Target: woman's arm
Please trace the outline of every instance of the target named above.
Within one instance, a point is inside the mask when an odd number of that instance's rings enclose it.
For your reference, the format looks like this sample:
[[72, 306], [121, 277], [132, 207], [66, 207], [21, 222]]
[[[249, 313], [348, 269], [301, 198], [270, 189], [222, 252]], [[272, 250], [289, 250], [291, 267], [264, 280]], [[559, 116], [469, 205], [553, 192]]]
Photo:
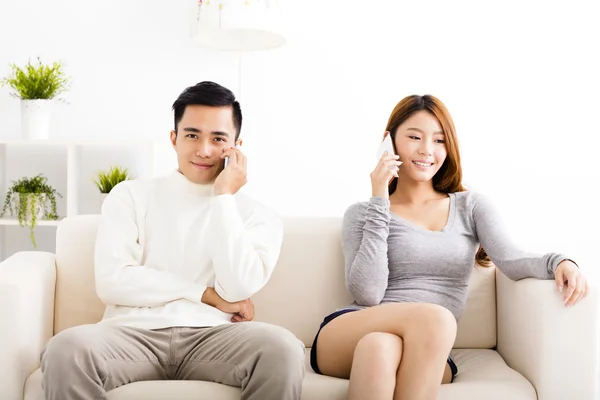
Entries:
[[346, 286], [358, 304], [366, 306], [372, 306], [380, 304], [387, 288], [389, 271], [387, 254], [390, 216], [389, 212], [390, 206], [389, 200], [376, 197], [372, 197], [367, 205], [356, 203], [348, 209], [343, 217], [342, 246], [345, 259], [345, 268]]
[[543, 255], [525, 252], [513, 242], [503, 224], [501, 216], [491, 201], [479, 194], [471, 193], [473, 204], [473, 217], [477, 236], [482, 246], [492, 261], [509, 279], [516, 280], [531, 277], [541, 279], [554, 279], [554, 273], [559, 263], [568, 257], [557, 253], [547, 253]]

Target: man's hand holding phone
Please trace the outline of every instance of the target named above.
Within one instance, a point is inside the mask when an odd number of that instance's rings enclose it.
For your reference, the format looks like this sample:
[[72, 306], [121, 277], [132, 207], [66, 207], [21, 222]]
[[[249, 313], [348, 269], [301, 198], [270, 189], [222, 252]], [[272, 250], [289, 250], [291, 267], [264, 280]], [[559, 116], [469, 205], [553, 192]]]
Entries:
[[228, 159], [225, 167], [214, 182], [214, 196], [225, 194], [236, 194], [247, 181], [247, 160], [244, 154], [237, 148], [229, 148], [223, 150], [222, 159]]

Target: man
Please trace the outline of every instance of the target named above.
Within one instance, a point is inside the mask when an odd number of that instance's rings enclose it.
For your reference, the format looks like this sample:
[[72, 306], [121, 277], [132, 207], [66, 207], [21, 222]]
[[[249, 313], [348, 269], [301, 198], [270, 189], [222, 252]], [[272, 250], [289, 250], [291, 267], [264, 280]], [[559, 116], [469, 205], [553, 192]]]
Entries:
[[283, 229], [280, 219], [264, 207], [237, 191], [246, 183], [246, 158], [236, 145], [241, 145], [239, 138], [242, 122], [240, 106], [231, 91], [215, 83], [202, 82], [185, 90], [173, 104], [175, 128], [169, 135], [178, 160], [178, 169], [165, 177], [123, 182], [114, 188], [104, 202], [97, 237], [95, 256], [95, 274], [97, 294], [107, 306], [102, 321], [97, 324], [74, 327], [58, 334], [51, 340], [42, 354], [43, 384], [46, 400], [72, 400], [105, 399], [107, 391], [131, 382], [147, 380], [203, 380], [241, 387], [243, 400], [300, 400], [304, 372], [304, 345], [284, 328], [252, 321], [255, 312], [250, 298], [268, 282], [279, 256]]

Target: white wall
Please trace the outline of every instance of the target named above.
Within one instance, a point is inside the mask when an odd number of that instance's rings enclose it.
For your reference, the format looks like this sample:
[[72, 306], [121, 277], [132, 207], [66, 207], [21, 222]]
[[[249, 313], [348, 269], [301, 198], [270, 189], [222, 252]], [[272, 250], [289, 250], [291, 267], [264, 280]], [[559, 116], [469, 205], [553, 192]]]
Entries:
[[[495, 198], [517, 240], [532, 251], [565, 251], [591, 270], [596, 262], [600, 211], [593, 194], [600, 177], [596, 154], [600, 145], [598, 117], [600, 85], [596, 38], [600, 37], [595, 1], [547, 2], [539, 1], [467, 2], [329, 1], [311, 2], [292, 0], [283, 3], [289, 43], [279, 50], [244, 55], [242, 73], [243, 138], [250, 163], [250, 181], [246, 190], [285, 215], [340, 215], [351, 202], [367, 199], [370, 193], [368, 175], [374, 164], [374, 153], [391, 109], [404, 95], [431, 93], [444, 100], [454, 117], [461, 142], [466, 184]], [[171, 104], [183, 88], [202, 80], [214, 80], [238, 91], [237, 54], [208, 51], [195, 46], [189, 38], [189, 1], [144, 0], [85, 2], [73, 0], [0, 1], [0, 76], [7, 74], [9, 62], [24, 63], [30, 56], [64, 60], [73, 82], [65, 103], [57, 107], [52, 137], [154, 138], [161, 149], [158, 171], [173, 169], [175, 160], [167, 140], [172, 124]], [[19, 137], [19, 104], [3, 88], [0, 92], [0, 137]], [[62, 157], [49, 149], [45, 159], [56, 161], [45, 169], [59, 188], [64, 186]], [[7, 254], [28, 247], [26, 236], [16, 228], [6, 228]], [[10, 161], [7, 175], [13, 177], [30, 168], [31, 158], [20, 152]], [[47, 249], [52, 247], [53, 227], [37, 231]]]

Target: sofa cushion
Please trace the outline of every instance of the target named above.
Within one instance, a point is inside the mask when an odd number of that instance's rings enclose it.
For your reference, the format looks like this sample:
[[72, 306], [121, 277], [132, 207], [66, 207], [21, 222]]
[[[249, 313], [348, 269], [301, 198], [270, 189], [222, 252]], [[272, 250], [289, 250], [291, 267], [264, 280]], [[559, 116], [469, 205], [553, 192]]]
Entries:
[[[347, 304], [352, 300], [345, 287], [344, 272], [344, 262], [341, 247], [341, 218], [285, 218], [284, 223], [284, 236], [281, 255], [270, 282], [253, 299], [256, 311], [256, 320], [280, 325], [292, 331], [306, 346], [310, 346], [320, 323], [326, 315]], [[81, 215], [64, 218], [57, 230], [56, 258], [57, 262], [57, 277], [55, 311], [55, 334], [69, 327], [82, 324], [95, 323], [100, 320], [104, 311], [104, 306], [95, 293], [93, 262], [94, 245], [99, 215]], [[459, 324], [455, 348], [493, 348], [496, 344], [495, 269], [476, 267], [473, 272], [469, 287], [467, 304]]]
[[442, 385], [439, 399], [448, 399], [457, 400], [461, 399], [514, 400], [532, 400], [537, 399], [536, 391], [530, 382], [522, 375], [508, 366], [497, 351], [488, 349], [458, 349], [452, 351], [453, 358], [458, 367], [458, 374], [453, 384]]
[[[453, 356], [460, 371], [453, 384], [442, 385], [439, 400], [483, 399], [490, 400], [537, 400], [536, 393], [532, 385], [521, 375], [508, 367], [496, 351], [483, 349], [453, 350]], [[157, 400], [240, 400], [240, 389], [214, 383], [197, 381], [151, 381], [132, 383], [110, 391], [107, 400], [129, 400], [134, 399]], [[346, 400], [349, 381], [315, 374], [309, 366], [309, 353], [307, 349], [306, 366], [306, 375], [303, 390], [302, 400]], [[43, 400], [41, 385], [41, 374], [38, 369], [26, 382], [24, 400]]]
[[105, 307], [96, 294], [93, 263], [94, 259], [94, 250], [98, 220], [98, 215], [84, 215], [64, 218], [57, 228], [56, 239], [56, 261], [57, 267], [54, 329], [56, 334], [63, 330], [73, 326], [96, 323], [101, 320]]

